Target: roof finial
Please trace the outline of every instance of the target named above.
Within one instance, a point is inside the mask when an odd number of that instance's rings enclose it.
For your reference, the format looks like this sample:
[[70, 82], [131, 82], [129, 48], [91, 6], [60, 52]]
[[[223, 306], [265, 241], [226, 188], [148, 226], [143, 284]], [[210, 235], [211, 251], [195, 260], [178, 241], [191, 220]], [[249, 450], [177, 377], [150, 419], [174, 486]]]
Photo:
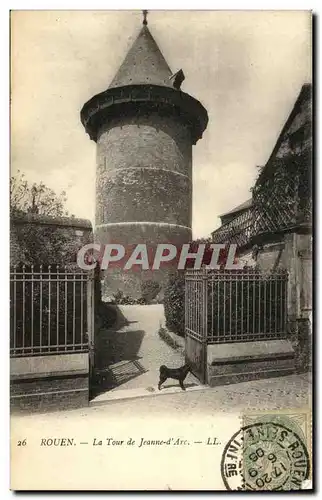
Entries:
[[147, 19], [148, 10], [144, 10], [142, 11], [143, 15], [143, 25], [146, 26], [148, 24]]

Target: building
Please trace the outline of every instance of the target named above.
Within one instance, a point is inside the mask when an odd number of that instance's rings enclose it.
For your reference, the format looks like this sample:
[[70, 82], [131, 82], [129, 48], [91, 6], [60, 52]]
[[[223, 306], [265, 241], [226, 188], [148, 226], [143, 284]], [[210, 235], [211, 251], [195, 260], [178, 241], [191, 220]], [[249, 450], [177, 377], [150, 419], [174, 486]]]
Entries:
[[225, 213], [219, 215], [221, 222], [221, 226], [216, 230], [211, 233], [211, 238], [214, 243], [225, 243], [236, 244], [239, 258], [244, 258], [245, 262], [252, 262], [251, 254], [250, 250], [252, 246], [251, 242], [252, 222], [252, 197], [243, 203], [237, 206]]
[[[148, 244], [152, 247], [159, 243], [171, 243], [179, 246], [191, 240], [192, 208], [192, 148], [202, 136], [208, 121], [207, 111], [197, 100], [179, 89], [184, 78], [183, 70], [172, 72], [148, 28], [145, 15], [143, 26], [108, 89], [90, 99], [81, 109], [81, 121], [90, 137], [97, 145], [96, 208], [95, 241], [100, 244], [115, 243], [128, 247], [141, 243]], [[119, 289], [134, 297], [140, 297], [140, 285], [143, 279], [153, 279], [162, 284], [166, 278], [165, 270], [136, 272], [113, 269], [107, 271], [103, 293], [109, 294]]]
[[212, 240], [217, 243], [237, 243], [239, 255], [242, 255], [260, 239], [266, 235], [279, 232], [286, 232], [298, 226], [306, 226], [311, 227], [312, 209], [311, 182], [312, 129], [312, 90], [310, 84], [304, 84], [291, 112], [279, 136], [271, 154], [265, 166], [261, 168], [260, 174], [252, 190], [252, 197], [242, 204], [219, 216], [222, 224], [219, 228], [212, 232]]
[[249, 210], [252, 204], [252, 200], [251, 198], [249, 199], [243, 203], [235, 207], [227, 212], [220, 215], [218, 216], [221, 220], [221, 224], [223, 225], [230, 222], [237, 217], [242, 215]]
[[257, 180], [252, 189], [252, 199], [221, 217], [222, 225], [212, 233], [212, 238], [215, 243], [237, 243], [239, 257], [249, 264], [258, 266], [265, 271], [274, 271], [280, 268], [286, 269], [289, 275], [288, 288], [288, 315], [293, 333], [311, 329], [312, 304], [312, 88], [311, 84], [304, 84], [280, 134], [267, 162], [261, 170]]

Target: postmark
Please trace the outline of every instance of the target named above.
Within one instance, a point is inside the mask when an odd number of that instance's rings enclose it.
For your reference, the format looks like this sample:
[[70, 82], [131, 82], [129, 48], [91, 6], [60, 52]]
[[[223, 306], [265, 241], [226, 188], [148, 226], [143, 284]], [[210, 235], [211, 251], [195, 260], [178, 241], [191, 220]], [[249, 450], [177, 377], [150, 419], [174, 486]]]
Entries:
[[235, 433], [225, 447], [221, 462], [221, 472], [225, 487], [229, 490], [261, 490], [286, 491], [302, 489], [302, 483], [310, 477], [310, 459], [304, 437], [291, 426], [271, 420], [262, 421], [256, 422], [243, 427]]

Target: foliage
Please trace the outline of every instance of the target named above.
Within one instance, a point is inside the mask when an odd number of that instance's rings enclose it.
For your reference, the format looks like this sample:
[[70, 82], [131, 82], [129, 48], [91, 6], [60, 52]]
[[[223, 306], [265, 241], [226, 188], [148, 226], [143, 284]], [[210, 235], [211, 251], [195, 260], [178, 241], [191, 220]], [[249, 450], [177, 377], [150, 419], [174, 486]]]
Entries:
[[[30, 272], [32, 264], [35, 273], [41, 264], [43, 272], [42, 279], [31, 279], [28, 273], [24, 281], [11, 282], [11, 299], [10, 308], [11, 320], [14, 324], [14, 333], [17, 347], [47, 344], [53, 349], [56, 344], [67, 344], [71, 346], [76, 343], [87, 342], [86, 333], [87, 329], [86, 320], [86, 290], [82, 282], [71, 280], [65, 282], [55, 277], [55, 266], [73, 268], [76, 261], [76, 255], [81, 243], [66, 226], [59, 224], [61, 217], [68, 215], [64, 208], [66, 198], [65, 191], [58, 195], [42, 183], [30, 185], [18, 170], [18, 174], [10, 178], [10, 210], [13, 224], [11, 233], [12, 247], [15, 251], [14, 262], [20, 262], [15, 271]], [[95, 275], [95, 311], [98, 316], [101, 312], [101, 300], [99, 267]], [[50, 224], [46, 224], [46, 216], [50, 220]], [[50, 274], [53, 280], [49, 283]], [[51, 264], [51, 270], [46, 268]]]
[[38, 266], [33, 267], [33, 280], [30, 274], [31, 266], [16, 267], [16, 272], [25, 272], [26, 281], [20, 279], [10, 282], [10, 321], [11, 325], [10, 334], [11, 347], [23, 347], [51, 346], [50, 350], [55, 350], [57, 345], [69, 345], [71, 349], [73, 345], [87, 342], [86, 305], [86, 291], [82, 282], [78, 281], [63, 281], [64, 275], [57, 275], [56, 269], [43, 266], [40, 279], [40, 270]]
[[125, 305], [132, 305], [136, 304], [145, 305], [151, 303], [155, 299], [158, 294], [160, 290], [160, 285], [156, 282], [152, 280], [148, 280], [141, 283], [141, 297], [137, 299], [130, 296], [126, 294], [121, 290], [117, 290], [113, 295], [113, 299], [116, 304]]
[[158, 282], [151, 280], [146, 280], [148, 281], [143, 281], [141, 285], [141, 295], [144, 303], [149, 303], [154, 299], [155, 299], [158, 294], [160, 291], [160, 285]]
[[41, 182], [38, 184], [35, 183], [31, 185], [25, 178], [24, 174], [18, 171], [17, 175], [11, 177], [10, 182], [10, 209], [12, 220], [14, 224], [12, 231], [18, 245], [20, 262], [29, 265], [64, 265], [68, 262], [75, 262], [75, 256], [78, 249], [74, 247], [78, 243], [71, 240], [63, 228], [58, 228], [54, 225], [42, 225], [23, 220], [19, 222], [19, 216], [31, 214], [38, 215], [43, 215], [51, 217], [60, 217], [68, 215], [68, 212], [63, 208], [66, 201], [66, 195], [64, 191], [58, 195], [51, 189]]
[[[255, 340], [258, 333], [270, 335], [285, 333], [287, 283], [284, 279], [286, 270], [280, 269], [273, 274], [263, 274], [259, 268], [250, 268], [246, 266], [241, 271], [235, 272], [231, 280], [228, 271], [225, 281], [221, 280], [213, 282], [208, 282], [208, 333], [212, 334], [217, 341], [225, 341], [228, 332], [231, 340], [240, 340], [245, 336], [250, 340]], [[240, 272], [240, 279], [237, 277]]]
[[68, 212], [64, 208], [66, 200], [67, 200], [65, 191], [63, 191], [58, 195], [51, 189], [46, 186], [43, 182], [30, 184], [25, 178], [24, 174], [19, 171], [18, 170], [17, 175], [11, 177], [10, 182], [10, 206], [11, 214], [13, 215], [21, 213], [28, 214], [34, 214], [45, 215], [55, 217], [68, 216]]
[[160, 326], [158, 333], [159, 337], [168, 345], [175, 350], [181, 350], [181, 346], [180, 345], [176, 340], [171, 337], [166, 328]]
[[185, 312], [184, 308], [185, 288], [184, 271], [176, 271], [169, 275], [164, 292], [164, 309], [166, 321], [166, 327], [170, 330], [184, 337], [184, 326]]
[[249, 244], [253, 236], [261, 233], [282, 231], [293, 225], [312, 221], [312, 168], [311, 147], [307, 146], [298, 148], [296, 152], [289, 149], [283, 157], [275, 157], [268, 162], [265, 167], [259, 167], [259, 175], [255, 185], [251, 188], [252, 196], [252, 207], [220, 227], [214, 234], [214, 239], [216, 243], [226, 242], [235, 243], [240, 247]]
[[[184, 336], [184, 327], [185, 315], [184, 306], [185, 294], [184, 271], [179, 271], [179, 270], [170, 274], [167, 281], [164, 292], [164, 308], [167, 328], [181, 336]], [[201, 238], [190, 242], [190, 252], [196, 252], [198, 249], [198, 245], [204, 243], [205, 247], [204, 255], [202, 263], [204, 265], [210, 265], [213, 250], [209, 247], [212, 243], [210, 238]], [[220, 252], [218, 262], [221, 267], [225, 265], [227, 257], [227, 249], [225, 248]], [[187, 269], [192, 268], [195, 262], [194, 259], [187, 259], [186, 266]]]
[[309, 150], [305, 150], [298, 153], [291, 153], [281, 158], [274, 158], [260, 174], [256, 183], [252, 190], [253, 195], [254, 215], [254, 232], [260, 232], [283, 230], [290, 226], [305, 221], [310, 221], [312, 216], [311, 158], [311, 154]]
[[124, 293], [122, 290], [119, 290], [113, 294], [113, 298], [115, 303], [117, 304], [124, 305], [131, 305], [139, 303], [139, 301], [125, 294]]
[[75, 262], [75, 253], [74, 242], [65, 235], [63, 231], [59, 230], [54, 226], [40, 226], [36, 224], [27, 223], [16, 225], [15, 232], [22, 255], [20, 261], [28, 265], [32, 264], [37, 265], [48, 265], [53, 264], [64, 265], [68, 262]]
[[[230, 332], [233, 340], [241, 339], [241, 335], [255, 335], [259, 332], [263, 334], [275, 333], [279, 334], [283, 331], [285, 318], [286, 282], [281, 281], [277, 286], [275, 281], [270, 282], [270, 275], [263, 275], [261, 280], [257, 277], [261, 273], [259, 269], [245, 268], [239, 273], [246, 273], [247, 279], [235, 279], [236, 273], [234, 273], [234, 279], [230, 282], [228, 270], [226, 280], [214, 281], [208, 281], [208, 310], [207, 327], [208, 333], [213, 335], [219, 341], [224, 341], [226, 332]], [[164, 306], [167, 328], [181, 336], [184, 336], [185, 326], [185, 288], [184, 271], [178, 271], [170, 275], [165, 289]], [[199, 281], [189, 294], [189, 310], [194, 309], [194, 319], [201, 325], [203, 321], [202, 308], [195, 305], [201, 300], [202, 292], [201, 287], [203, 283]], [[286, 271], [277, 271], [283, 275]]]
[[295, 348], [297, 363], [297, 372], [304, 372], [308, 371], [311, 365], [312, 361], [312, 333], [311, 329], [310, 320], [305, 318], [297, 319], [297, 329], [296, 342], [293, 343], [293, 347]]

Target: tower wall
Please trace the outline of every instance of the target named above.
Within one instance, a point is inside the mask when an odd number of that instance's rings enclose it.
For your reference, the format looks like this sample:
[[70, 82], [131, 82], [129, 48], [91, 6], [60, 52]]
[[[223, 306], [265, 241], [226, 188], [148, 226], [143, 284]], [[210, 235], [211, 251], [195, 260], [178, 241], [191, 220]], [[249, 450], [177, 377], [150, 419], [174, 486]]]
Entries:
[[[129, 223], [122, 223], [97, 226], [95, 234], [95, 241], [102, 244], [115, 243], [123, 244], [127, 248], [132, 249], [136, 244], [145, 243], [151, 248], [155, 248], [158, 243], [170, 243], [174, 245], [178, 248], [184, 243], [191, 241], [191, 229], [176, 225], [156, 223]], [[141, 270], [139, 266], [132, 270], [125, 270], [114, 265], [111, 269], [104, 271], [104, 281], [102, 290], [103, 296], [109, 296], [119, 290], [126, 294], [138, 299], [141, 295], [141, 285], [143, 281], [152, 280], [158, 282], [162, 287], [165, 283], [169, 272], [174, 268], [175, 264], [169, 263], [158, 270], [151, 270], [152, 265], [150, 261], [150, 270]]]
[[[152, 245], [159, 243], [172, 243], [178, 246], [191, 240], [192, 204], [192, 142], [190, 130], [181, 120], [168, 116], [160, 116], [155, 112], [148, 115], [132, 117], [123, 116], [112, 120], [99, 131], [97, 142], [96, 224], [95, 240], [102, 244], [114, 242], [125, 246], [141, 243]], [[106, 272], [106, 294], [121, 289], [129, 295], [140, 296], [140, 282], [145, 279], [153, 279], [163, 284], [168, 270], [147, 272], [111, 270]]]
[[153, 114], [145, 117], [127, 118], [126, 116], [112, 122], [101, 130], [97, 143], [97, 179], [96, 224], [136, 221], [163, 222], [191, 227], [192, 195], [191, 189], [192, 161], [192, 149], [190, 131], [185, 125], [170, 117], [164, 117]]
[[[192, 148], [202, 136], [208, 122], [207, 112], [200, 102], [179, 88], [184, 78], [183, 70], [172, 72], [145, 22], [108, 89], [94, 96], [84, 104], [80, 114], [82, 123], [91, 140], [97, 142], [96, 211], [95, 241], [102, 244], [115, 243], [126, 245], [127, 255], [135, 244], [147, 243], [150, 248], [159, 243], [172, 243], [179, 247], [191, 240], [192, 208]], [[103, 288], [103, 295], [120, 289], [132, 296], [140, 297], [142, 280], [155, 280], [161, 283], [165, 282], [167, 270], [153, 271], [124, 271], [122, 263], [118, 268], [108, 269]]]

